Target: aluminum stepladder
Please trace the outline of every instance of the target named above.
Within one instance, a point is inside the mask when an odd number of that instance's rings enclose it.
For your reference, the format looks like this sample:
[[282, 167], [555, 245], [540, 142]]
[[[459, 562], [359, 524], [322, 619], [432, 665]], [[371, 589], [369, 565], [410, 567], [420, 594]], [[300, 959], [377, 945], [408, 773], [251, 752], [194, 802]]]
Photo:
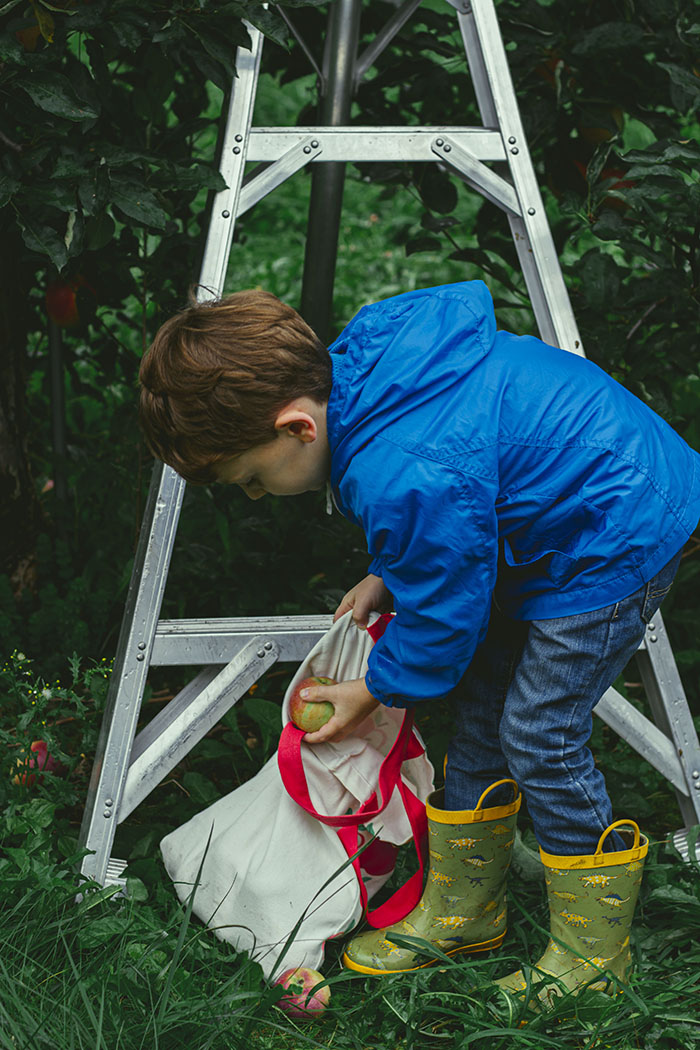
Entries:
[[[353, 87], [420, 4], [420, 0], [406, 0], [363, 54], [356, 56], [361, 0], [335, 0], [330, 9], [324, 61], [325, 124], [312, 127], [252, 127], [252, 117], [262, 49], [262, 34], [249, 27], [253, 48], [237, 53], [237, 71], [224, 132], [220, 169], [228, 187], [215, 196], [199, 282], [203, 298], [222, 292], [236, 219], [294, 173], [311, 164], [325, 167], [331, 177], [312, 198], [309, 236], [313, 253], [323, 256], [322, 274], [311, 274], [312, 287], [332, 279], [336, 247], [328, 231], [337, 233], [343, 162], [399, 160], [442, 164], [506, 213], [542, 339], [574, 353], [583, 353], [527, 146], [492, 0], [448, 0], [445, 16], [457, 19], [484, 127], [359, 127], [346, 125]], [[117, 827], [275, 661], [299, 662], [332, 623], [329, 615], [167, 621], [158, 619], [186, 483], [170, 467], [155, 464], [125, 609], [79, 842], [91, 851], [83, 860], [82, 875], [101, 884], [121, 884], [125, 862], [110, 856]], [[661, 773], [674, 787], [684, 825], [700, 824], [700, 746], [661, 616], [657, 614], [639, 651], [638, 660], [653, 722], [612, 688], [597, 704], [596, 713]], [[202, 670], [143, 730], [136, 733], [148, 668], [152, 665], [203, 665]], [[267, 164], [244, 184], [244, 166], [251, 160]], [[679, 851], [688, 855], [686, 828], [674, 835]], [[500, 162], [508, 176], [491, 169], [487, 162]]]

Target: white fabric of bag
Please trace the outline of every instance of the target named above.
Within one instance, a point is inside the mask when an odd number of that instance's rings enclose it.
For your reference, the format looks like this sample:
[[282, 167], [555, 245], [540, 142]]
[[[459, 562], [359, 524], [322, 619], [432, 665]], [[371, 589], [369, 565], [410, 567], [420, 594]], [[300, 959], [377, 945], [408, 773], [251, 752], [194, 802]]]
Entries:
[[[363, 916], [358, 882], [337, 832], [307, 814], [289, 797], [282, 783], [275, 754], [254, 777], [165, 837], [160, 844], [165, 866], [181, 901], [188, 900], [204, 857], [200, 883], [195, 894], [193, 911], [218, 937], [251, 954], [269, 978], [275, 970], [301, 965], [317, 969], [323, 958], [325, 941], [350, 932]], [[396, 739], [405, 711], [381, 706], [352, 735], [341, 742], [301, 746], [310, 795], [320, 813], [339, 815], [355, 810], [376, 790], [379, 767]], [[343, 681], [364, 677], [372, 641], [367, 632], [356, 627], [349, 612], [334, 624], [300, 665], [285, 695], [282, 708], [283, 725], [289, 720], [289, 699], [298, 681], [306, 677], [324, 676]], [[397, 789], [385, 809], [368, 830], [397, 846], [411, 839], [411, 829]], [[425, 755], [403, 762], [402, 779], [423, 802], [433, 789], [433, 768]], [[365, 878], [369, 897], [378, 890], [390, 874]], [[299, 923], [299, 927], [286, 952], [285, 945]]]

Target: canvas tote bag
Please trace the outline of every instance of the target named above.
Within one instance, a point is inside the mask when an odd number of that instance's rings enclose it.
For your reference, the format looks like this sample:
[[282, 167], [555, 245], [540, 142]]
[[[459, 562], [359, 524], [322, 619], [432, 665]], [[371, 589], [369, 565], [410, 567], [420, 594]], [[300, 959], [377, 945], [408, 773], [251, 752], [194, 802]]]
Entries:
[[[283, 729], [278, 750], [257, 775], [165, 837], [160, 844], [165, 867], [182, 902], [190, 897], [201, 865], [200, 880], [194, 896], [193, 911], [216, 935], [257, 960], [267, 977], [292, 965], [319, 968], [326, 940], [349, 933], [361, 919], [369, 900], [392, 874], [395, 847], [413, 839], [419, 859], [418, 871], [393, 897], [367, 918], [373, 926], [388, 925], [406, 915], [420, 898], [426, 845], [425, 800], [433, 788], [433, 770], [409, 712], [380, 705], [345, 741], [310, 746], [302, 741], [303, 733], [289, 721], [289, 700], [298, 680], [323, 675], [341, 681], [364, 677], [373, 640], [384, 631], [391, 617], [371, 617], [369, 632], [357, 628], [349, 612], [335, 623], [301, 663], [285, 695], [282, 708]], [[357, 858], [358, 846], [377, 836]]]

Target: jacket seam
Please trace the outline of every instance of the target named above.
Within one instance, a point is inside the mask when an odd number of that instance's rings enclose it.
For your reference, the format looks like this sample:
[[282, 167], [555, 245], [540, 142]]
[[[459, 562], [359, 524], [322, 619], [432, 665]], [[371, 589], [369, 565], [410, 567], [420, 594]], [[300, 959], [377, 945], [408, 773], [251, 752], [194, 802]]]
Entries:
[[609, 453], [617, 459], [630, 465], [637, 469], [640, 474], [644, 476], [650, 486], [663, 501], [680, 525], [684, 525], [681, 514], [687, 509], [693, 485], [688, 486], [688, 494], [682, 506], [675, 505], [670, 502], [667, 494], [656, 481], [654, 477], [638, 459], [627, 455], [602, 443], [594, 442], [564, 442], [560, 443], [516, 440], [501, 438], [498, 443], [518, 447], [530, 447], [554, 449], [599, 449]]

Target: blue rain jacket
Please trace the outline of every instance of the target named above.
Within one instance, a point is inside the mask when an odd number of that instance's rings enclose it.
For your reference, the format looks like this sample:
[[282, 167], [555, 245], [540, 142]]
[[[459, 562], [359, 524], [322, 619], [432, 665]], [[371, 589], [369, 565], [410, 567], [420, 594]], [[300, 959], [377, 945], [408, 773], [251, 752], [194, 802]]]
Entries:
[[333, 493], [340, 512], [364, 529], [372, 561], [368, 571], [380, 576], [394, 597], [396, 617], [371, 654], [366, 684], [374, 696], [385, 704], [401, 706], [445, 695], [460, 680], [486, 630], [493, 596], [506, 614], [518, 620], [547, 619], [599, 609], [632, 594], [658, 572], [682, 546], [700, 519], [700, 458], [661, 418], [590, 361], [530, 338], [497, 331], [492, 300], [484, 283], [475, 281], [410, 292], [363, 308], [330, 348], [334, 379], [327, 415]]

